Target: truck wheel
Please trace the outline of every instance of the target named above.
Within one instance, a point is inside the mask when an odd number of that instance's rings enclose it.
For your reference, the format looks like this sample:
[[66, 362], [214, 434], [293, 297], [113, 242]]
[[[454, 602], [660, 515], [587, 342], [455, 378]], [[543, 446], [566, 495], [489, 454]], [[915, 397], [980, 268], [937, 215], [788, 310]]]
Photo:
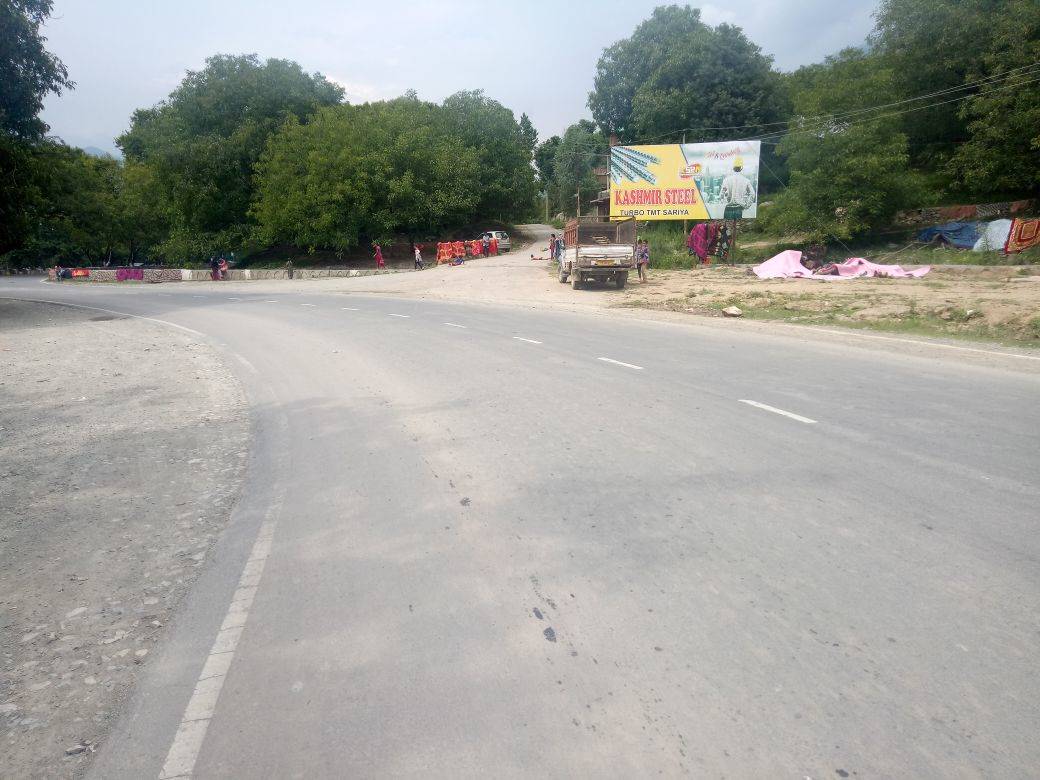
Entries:
[[617, 289], [623, 289], [627, 283], [628, 275], [626, 271], [615, 276], [615, 282]]
[[570, 276], [571, 285], [573, 290], [580, 290], [582, 286], [582, 281], [580, 272], [573, 272]]
[[568, 275], [566, 271], [565, 267], [561, 261], [558, 272], [558, 281], [562, 284], [568, 282]]

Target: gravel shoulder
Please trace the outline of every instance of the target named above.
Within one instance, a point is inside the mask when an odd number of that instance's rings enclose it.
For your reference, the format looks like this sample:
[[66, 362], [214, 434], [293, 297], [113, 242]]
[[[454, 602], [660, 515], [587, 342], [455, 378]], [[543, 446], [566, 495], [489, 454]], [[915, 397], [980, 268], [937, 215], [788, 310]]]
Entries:
[[85, 771], [95, 747], [104, 739], [143, 666], [148, 663], [172, 613], [197, 576], [236, 499], [245, 470], [249, 425], [241, 388], [209, 347], [187, 335], [146, 321], [57, 306], [0, 300], [0, 646], [4, 674], [0, 684], [0, 766], [7, 777], [73, 777]]

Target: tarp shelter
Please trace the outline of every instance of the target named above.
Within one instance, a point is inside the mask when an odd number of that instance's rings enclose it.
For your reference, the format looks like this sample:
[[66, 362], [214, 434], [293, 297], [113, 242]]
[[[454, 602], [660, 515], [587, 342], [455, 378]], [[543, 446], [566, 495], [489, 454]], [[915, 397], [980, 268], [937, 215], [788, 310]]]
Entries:
[[980, 237], [980, 222], [951, 222], [943, 225], [931, 227], [921, 231], [918, 235], [918, 242], [929, 243], [939, 240], [962, 249], [972, 249]]
[[986, 223], [981, 226], [979, 238], [973, 247], [973, 251], [1004, 251], [1012, 225], [1012, 220], [1006, 219], [1001, 219]]

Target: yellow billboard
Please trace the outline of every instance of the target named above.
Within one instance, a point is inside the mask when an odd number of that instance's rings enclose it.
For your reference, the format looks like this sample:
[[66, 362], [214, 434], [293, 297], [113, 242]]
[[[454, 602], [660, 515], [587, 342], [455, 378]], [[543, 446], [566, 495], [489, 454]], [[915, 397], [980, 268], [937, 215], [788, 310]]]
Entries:
[[610, 217], [615, 218], [633, 217], [639, 220], [677, 220], [748, 219], [757, 217], [760, 141], [735, 141], [691, 144], [616, 146], [611, 148]]

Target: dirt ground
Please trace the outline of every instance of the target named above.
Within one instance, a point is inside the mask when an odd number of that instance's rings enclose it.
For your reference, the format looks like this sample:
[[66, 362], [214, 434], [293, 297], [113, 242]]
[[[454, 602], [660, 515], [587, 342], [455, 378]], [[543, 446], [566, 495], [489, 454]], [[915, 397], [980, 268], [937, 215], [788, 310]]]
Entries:
[[0, 697], [0, 774], [5, 777], [70, 777], [80, 774], [111, 725], [142, 664], [147, 664], [172, 611], [194, 580], [237, 495], [245, 465], [248, 425], [239, 386], [206, 346], [158, 324], [56, 306], [0, 301], [0, 608], [0, 646], [3, 668]]

